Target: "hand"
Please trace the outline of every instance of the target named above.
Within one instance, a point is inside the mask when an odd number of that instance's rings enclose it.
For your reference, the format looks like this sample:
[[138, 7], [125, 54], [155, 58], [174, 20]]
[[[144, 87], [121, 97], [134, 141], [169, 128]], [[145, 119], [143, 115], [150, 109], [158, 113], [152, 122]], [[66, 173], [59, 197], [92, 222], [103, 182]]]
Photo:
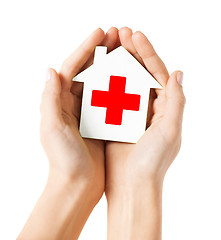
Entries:
[[179, 151], [181, 140], [182, 119], [185, 100], [183, 93], [181, 84], [182, 80], [182, 72], [176, 71], [170, 77], [164, 64], [157, 55], [147, 38], [140, 32], [133, 33], [129, 28], [123, 28], [119, 30], [119, 36], [121, 44], [125, 48], [144, 66], [163, 87], [163, 90], [151, 90], [147, 120], [147, 130], [136, 144], [113, 142], [106, 142], [106, 193], [108, 204], [108, 240], [115, 239], [121, 240], [126, 239], [161, 239], [161, 224], [162, 186], [163, 180], [167, 170]]
[[163, 86], [163, 90], [151, 90], [148, 114], [147, 119], [147, 124], [148, 128], [144, 134], [136, 144], [131, 144], [115, 142], [108, 142], [106, 145], [106, 164], [107, 168], [106, 185], [106, 194], [120, 187], [131, 186], [131, 184], [142, 184], [150, 179], [161, 183], [168, 168], [176, 156], [179, 150], [181, 142], [181, 137], [182, 119], [185, 102], [185, 98], [183, 93], [182, 86], [177, 82], [182, 80], [182, 72], [174, 72], [170, 77], [164, 64], [158, 56], [147, 38], [140, 32], [133, 33], [129, 28], [123, 28], [119, 30], [119, 35], [122, 46], [128, 50], [140, 63], [144, 65], [157, 81]]
[[80, 116], [81, 100], [83, 85], [82, 83], [72, 82], [73, 77], [78, 74], [78, 72], [92, 64], [93, 52], [97, 45], [107, 45], [109, 52], [115, 47], [118, 36], [116, 28], [112, 28], [105, 34], [101, 29], [97, 29], [63, 64], [58, 75], [55, 70], [49, 68], [49, 79], [46, 83], [45, 89], [42, 96], [41, 113], [42, 111], [41, 132], [41, 141], [49, 160], [51, 175], [58, 175], [63, 178], [73, 181], [80, 180], [90, 184], [97, 200], [102, 196], [104, 189], [105, 176], [104, 163], [104, 141], [89, 139], [83, 139], [79, 133], [78, 129]]
[[45, 87], [42, 98], [41, 111], [42, 115], [41, 128], [41, 141], [49, 160], [50, 169], [48, 181], [44, 190], [29, 218], [18, 238], [19, 239], [77, 239], [90, 213], [104, 192], [105, 173], [104, 166], [104, 142], [90, 139], [82, 139], [78, 130], [81, 103], [82, 85], [81, 83], [72, 82], [72, 78], [81, 70], [89, 66], [92, 62], [94, 48], [98, 45], [104, 45], [108, 47], [109, 52], [118, 44], [118, 30], [112, 27], [106, 34], [100, 29], [96, 30], [63, 64], [58, 75], [54, 69], [49, 69], [48, 74], [48, 80]]

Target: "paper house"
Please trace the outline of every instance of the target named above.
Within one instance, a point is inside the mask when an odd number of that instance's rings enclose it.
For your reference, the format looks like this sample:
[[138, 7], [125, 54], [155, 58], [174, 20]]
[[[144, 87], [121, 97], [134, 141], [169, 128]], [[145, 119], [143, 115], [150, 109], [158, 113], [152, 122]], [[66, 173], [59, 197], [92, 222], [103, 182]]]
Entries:
[[73, 80], [74, 81], [84, 82], [80, 123], [80, 132], [82, 137], [115, 141], [134, 143], [136, 143], [146, 130], [146, 123], [150, 88], [163, 88], [137, 60], [125, 49], [121, 46], [107, 54], [107, 48], [102, 46], [97, 46], [95, 50], [94, 61], [93, 65], [77, 75]]

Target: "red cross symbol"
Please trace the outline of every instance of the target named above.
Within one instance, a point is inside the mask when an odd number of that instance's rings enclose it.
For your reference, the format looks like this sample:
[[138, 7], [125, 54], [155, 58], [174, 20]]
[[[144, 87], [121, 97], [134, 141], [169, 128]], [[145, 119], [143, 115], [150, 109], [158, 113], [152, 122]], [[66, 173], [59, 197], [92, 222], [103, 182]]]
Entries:
[[107, 108], [106, 112], [106, 116], [105, 123], [107, 124], [120, 125], [122, 124], [122, 120], [123, 110], [128, 110], [139, 111], [140, 103], [140, 95], [134, 94], [125, 93], [126, 81], [126, 77], [114, 76], [110, 76], [109, 89], [109, 91], [105, 91], [95, 90], [92, 91], [91, 106], [99, 107], [103, 107]]

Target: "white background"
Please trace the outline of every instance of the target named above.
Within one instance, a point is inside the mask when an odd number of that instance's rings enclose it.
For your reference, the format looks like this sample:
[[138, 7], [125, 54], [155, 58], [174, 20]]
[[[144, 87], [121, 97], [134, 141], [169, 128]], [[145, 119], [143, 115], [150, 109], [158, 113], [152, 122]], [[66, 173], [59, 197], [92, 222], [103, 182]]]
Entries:
[[[46, 157], [41, 147], [39, 139], [39, 122], [40, 118], [39, 107], [44, 82], [46, 68], [53, 67], [58, 71], [62, 62], [79, 44], [92, 31], [98, 27], [103, 28], [106, 32], [110, 26], [120, 27], [129, 26], [135, 31], [140, 30], [146, 34], [158, 53], [166, 64], [170, 72], [179, 69], [184, 71], [184, 89], [187, 100], [184, 118], [183, 137], [182, 148], [177, 158], [169, 170], [165, 179], [163, 197], [163, 239], [170, 240], [196, 240], [221, 239], [221, 163], [221, 116], [220, 112], [221, 98], [221, 80], [220, 73], [221, 39], [220, 28], [221, 18], [219, 1], [190, 0], [180, 1], [176, 0], [128, 1], [59, 1], [1, 0], [0, 7], [0, 136], [0, 239], [15, 239], [25, 222], [44, 187], [47, 178], [48, 166]], [[82, 240], [91, 239], [102, 240], [106, 238], [106, 203], [104, 197], [94, 210], [85, 227], [80, 238]]]

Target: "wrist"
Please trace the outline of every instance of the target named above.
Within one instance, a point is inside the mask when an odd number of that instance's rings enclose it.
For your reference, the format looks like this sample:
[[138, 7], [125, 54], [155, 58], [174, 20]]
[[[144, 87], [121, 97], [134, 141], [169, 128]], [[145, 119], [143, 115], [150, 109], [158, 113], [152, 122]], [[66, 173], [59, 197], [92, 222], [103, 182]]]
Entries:
[[73, 239], [77, 239], [87, 219], [95, 205], [97, 200], [92, 193], [90, 188], [88, 184], [84, 181], [79, 181], [79, 178], [74, 181], [66, 176], [64, 176], [55, 171], [50, 170], [48, 180], [45, 188], [34, 209], [27, 222], [18, 239], [60, 239], [67, 238], [66, 236], [71, 235]]
[[134, 176], [121, 176], [121, 179], [116, 179], [113, 181], [107, 181], [110, 179], [107, 179], [105, 190], [106, 195], [108, 200], [113, 197], [121, 195], [125, 195], [129, 197], [132, 196], [132, 197], [136, 195], [137, 193], [141, 194], [145, 192], [151, 191], [162, 192], [163, 182], [164, 178], [162, 177], [157, 177], [152, 175], [148, 177], [148, 176], [144, 179], [137, 176], [133, 177]]
[[150, 193], [154, 193], [156, 195], [162, 195], [163, 181], [161, 178], [160, 180], [155, 178], [149, 178], [142, 182], [138, 181], [134, 182], [130, 181], [124, 184], [118, 184], [106, 185], [105, 193], [108, 201], [111, 200], [118, 199], [120, 195], [122, 200], [122, 198], [128, 198], [128, 199], [137, 197], [138, 198]]
[[71, 177], [55, 170], [51, 169], [50, 169], [48, 178], [45, 190], [47, 191], [51, 191], [62, 192], [63, 196], [70, 196], [70, 198], [72, 198], [77, 195], [83, 199], [85, 196], [90, 203], [90, 204], [95, 205], [99, 201], [100, 197], [98, 191], [95, 190], [96, 186], [97, 185], [93, 184], [93, 181], [82, 177]]
[[[154, 239], [161, 239], [162, 198], [162, 185], [153, 181], [149, 181], [148, 184], [128, 186], [124, 188], [119, 187], [106, 192], [108, 204], [108, 219], [109, 223], [108, 228], [108, 239], [129, 239], [127, 240], [138, 239], [142, 240], [145, 239], [153, 239], [153, 235], [156, 236]], [[120, 228], [124, 224], [124, 229]]]

